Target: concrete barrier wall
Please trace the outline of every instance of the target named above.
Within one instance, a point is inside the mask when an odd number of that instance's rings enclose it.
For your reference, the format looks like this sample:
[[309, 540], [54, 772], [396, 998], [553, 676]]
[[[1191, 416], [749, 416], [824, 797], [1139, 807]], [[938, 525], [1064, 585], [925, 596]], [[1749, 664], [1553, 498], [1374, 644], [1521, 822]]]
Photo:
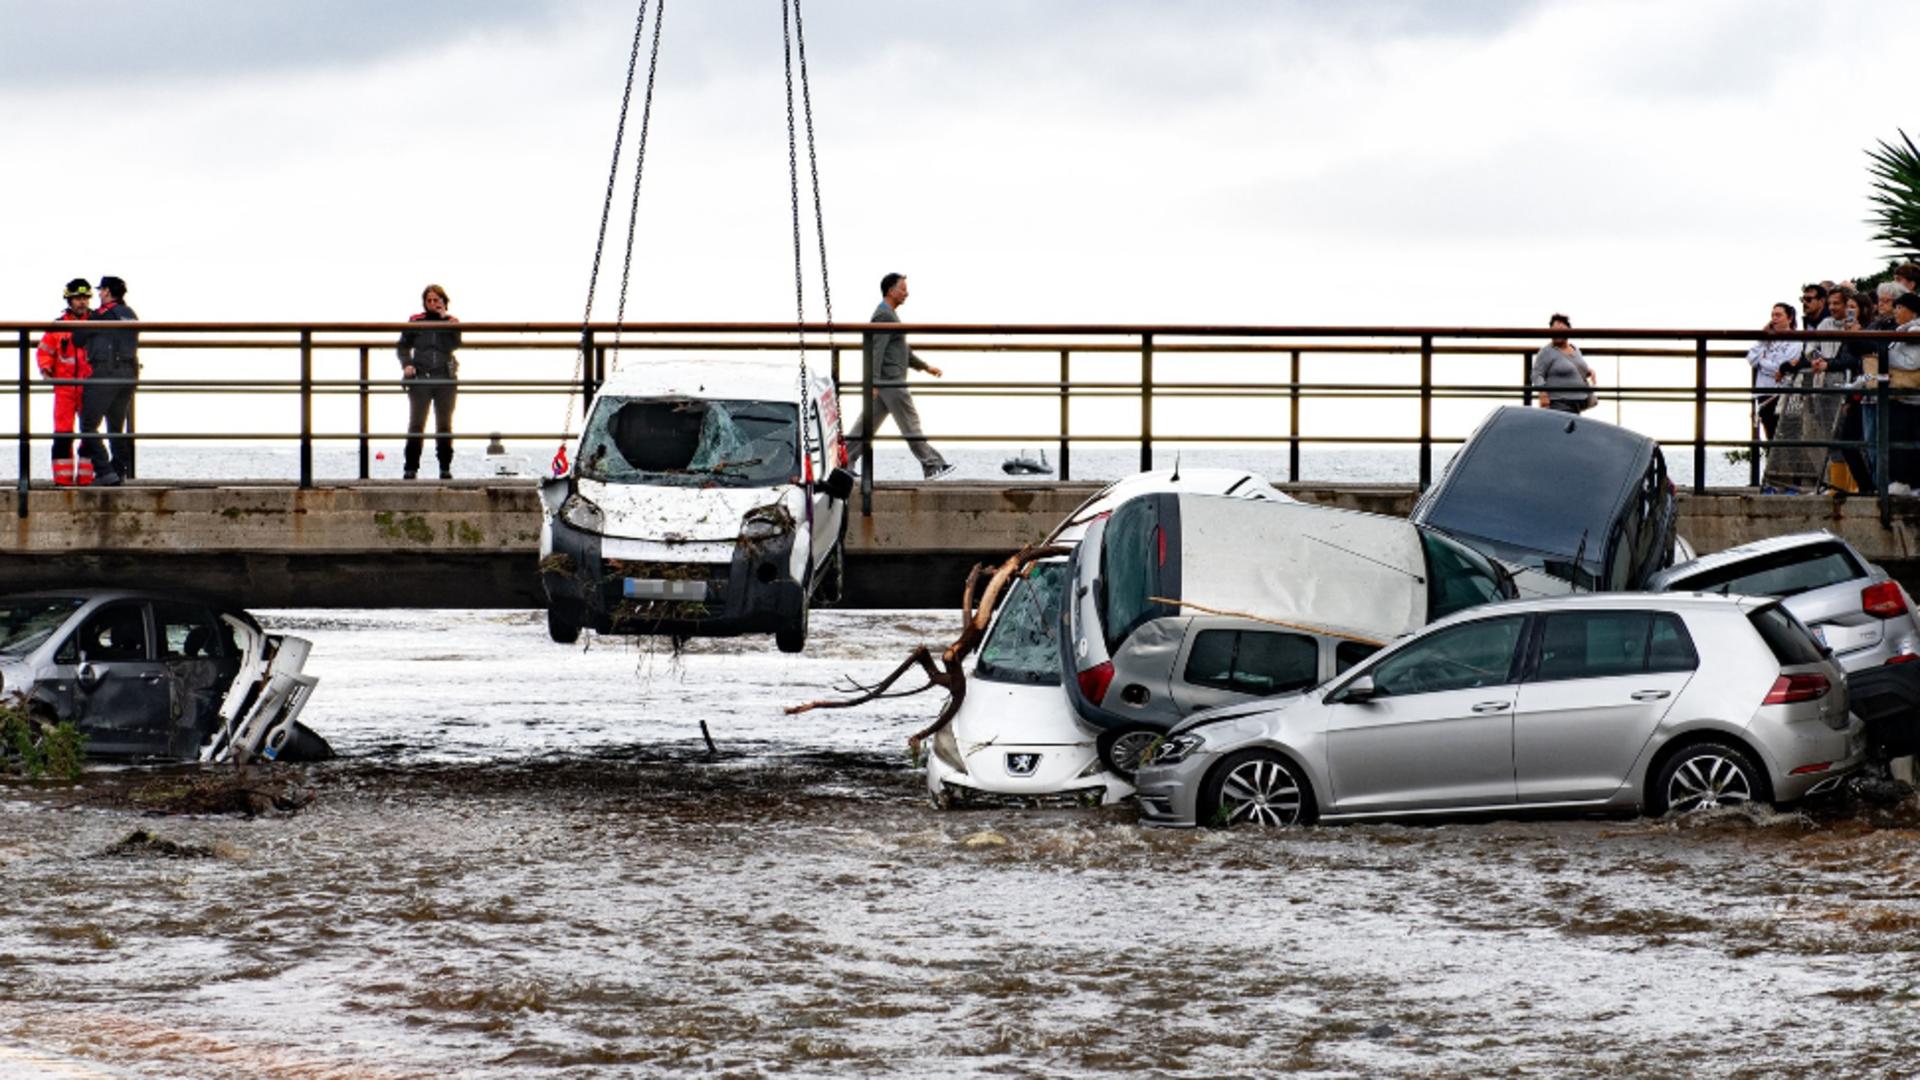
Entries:
[[[437, 484], [375, 483], [301, 490], [284, 485], [35, 490], [0, 559], [0, 591], [99, 584], [178, 588], [227, 596], [256, 607], [525, 607], [542, 603], [534, 573], [540, 526], [538, 494], [525, 482]], [[859, 606], [954, 606], [968, 567], [1039, 539], [1099, 487], [1095, 484], [955, 484], [878, 486], [871, 518], [854, 514], [848, 528], [850, 603]], [[1840, 534], [1906, 581], [1920, 568], [1913, 513], [1903, 513], [1883, 528], [1872, 500], [1725, 494], [1680, 497], [1681, 531], [1702, 553], [1773, 535], [1824, 528]], [[1302, 501], [1401, 516], [1410, 511], [1415, 494], [1408, 487], [1290, 486]]]

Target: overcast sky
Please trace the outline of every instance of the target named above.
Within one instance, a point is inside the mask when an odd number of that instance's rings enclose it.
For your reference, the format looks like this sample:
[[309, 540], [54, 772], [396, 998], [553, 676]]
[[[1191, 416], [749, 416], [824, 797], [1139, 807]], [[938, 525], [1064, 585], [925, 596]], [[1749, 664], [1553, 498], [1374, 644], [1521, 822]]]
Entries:
[[[1920, 34], [1887, 3], [1675, 2], [1088, 2], [816, 0], [805, 8], [836, 314], [864, 318], [887, 269], [913, 275], [912, 319], [1532, 324], [1563, 308], [1581, 325], [1752, 326], [1804, 279], [1869, 271], [1886, 257], [1869, 239], [1865, 147], [1920, 123], [1909, 58], [1920, 54]], [[146, 318], [398, 318], [416, 310], [421, 283], [445, 283], [465, 319], [575, 319], [582, 307], [635, 7], [631, 2], [103, 0], [85, 7], [3, 0], [0, 21], [16, 48], [0, 71], [0, 118], [9, 154], [0, 291], [9, 317], [51, 315], [66, 277], [120, 273]], [[784, 319], [793, 311], [779, 5], [771, 0], [673, 0], [666, 15], [629, 318]]]

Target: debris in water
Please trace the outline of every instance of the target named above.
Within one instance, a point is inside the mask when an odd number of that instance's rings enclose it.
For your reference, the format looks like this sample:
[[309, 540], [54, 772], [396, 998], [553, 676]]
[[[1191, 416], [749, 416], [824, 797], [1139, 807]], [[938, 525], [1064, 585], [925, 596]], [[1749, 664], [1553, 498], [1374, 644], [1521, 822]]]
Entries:
[[994, 846], [1006, 846], [1009, 842], [1005, 836], [992, 830], [985, 830], [967, 836], [962, 842], [967, 848], [978, 848]]
[[161, 838], [143, 829], [136, 829], [119, 841], [105, 849], [101, 855], [108, 857], [128, 857], [151, 856], [170, 858], [211, 858], [216, 854], [211, 847], [195, 844], [185, 844]]

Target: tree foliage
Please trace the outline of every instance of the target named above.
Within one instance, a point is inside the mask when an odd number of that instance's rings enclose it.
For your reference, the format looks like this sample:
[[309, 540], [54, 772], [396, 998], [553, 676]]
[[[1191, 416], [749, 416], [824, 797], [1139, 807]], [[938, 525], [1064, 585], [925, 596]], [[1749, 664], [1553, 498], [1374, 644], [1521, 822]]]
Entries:
[[1900, 129], [1898, 146], [1882, 140], [1877, 149], [1867, 151], [1871, 163], [1869, 171], [1873, 179], [1871, 201], [1874, 208], [1868, 223], [1878, 229], [1873, 238], [1892, 247], [1903, 256], [1920, 257], [1920, 148]]

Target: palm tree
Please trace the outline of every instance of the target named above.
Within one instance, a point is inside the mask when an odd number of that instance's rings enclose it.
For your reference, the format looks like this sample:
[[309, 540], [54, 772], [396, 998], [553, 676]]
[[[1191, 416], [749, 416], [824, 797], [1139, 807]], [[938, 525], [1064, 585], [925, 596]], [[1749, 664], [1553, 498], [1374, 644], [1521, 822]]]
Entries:
[[1920, 148], [1900, 129], [1900, 147], [1881, 140], [1878, 150], [1869, 150], [1868, 155], [1872, 162], [1870, 173], [1873, 178], [1873, 214], [1867, 223], [1879, 227], [1873, 239], [1884, 241], [1903, 255], [1912, 256], [1920, 255]]

